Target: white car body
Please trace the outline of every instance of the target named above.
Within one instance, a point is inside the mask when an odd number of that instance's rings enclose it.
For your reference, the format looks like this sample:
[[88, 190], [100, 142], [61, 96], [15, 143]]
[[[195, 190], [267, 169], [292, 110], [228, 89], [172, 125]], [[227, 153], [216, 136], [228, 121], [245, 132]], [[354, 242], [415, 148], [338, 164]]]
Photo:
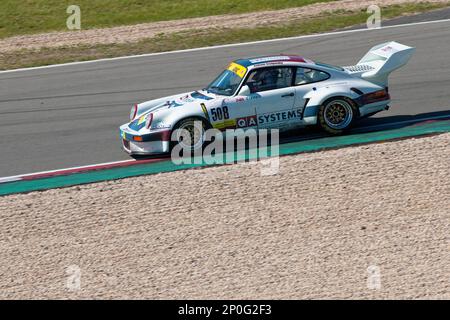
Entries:
[[[366, 117], [388, 108], [390, 101], [388, 90], [388, 77], [391, 72], [407, 63], [415, 49], [395, 42], [390, 42], [373, 47], [356, 65], [341, 68], [318, 63], [302, 57], [282, 55], [232, 61], [226, 72], [232, 72], [234, 77], [238, 76], [240, 80], [238, 87], [231, 95], [215, 93], [205, 89], [166, 97], [141, 103], [131, 108], [130, 121], [119, 128], [124, 150], [131, 155], [141, 155], [165, 153], [169, 152], [171, 132], [182, 119], [197, 118], [207, 122], [209, 126], [221, 130], [233, 128], [272, 129], [284, 130], [318, 124], [319, 107], [334, 97], [343, 97], [352, 101], [357, 107], [355, 118]], [[288, 71], [292, 77], [292, 83], [284, 87], [251, 93], [249, 87], [253, 88], [264, 81], [245, 82], [258, 73], [253, 70], [269, 70]]]

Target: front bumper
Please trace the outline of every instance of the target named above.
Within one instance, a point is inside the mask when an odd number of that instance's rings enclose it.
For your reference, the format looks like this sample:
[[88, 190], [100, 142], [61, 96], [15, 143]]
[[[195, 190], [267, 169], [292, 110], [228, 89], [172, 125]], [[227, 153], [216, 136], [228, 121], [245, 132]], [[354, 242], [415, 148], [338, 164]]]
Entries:
[[170, 142], [168, 141], [163, 141], [141, 142], [134, 142], [130, 141], [122, 140], [122, 147], [125, 152], [131, 155], [144, 155], [163, 154], [169, 152], [169, 148]]
[[122, 142], [122, 147], [127, 154], [134, 155], [147, 155], [167, 153], [170, 151], [170, 130], [161, 130], [142, 135], [135, 133], [131, 133], [124, 130], [126, 128], [120, 127], [120, 135]]

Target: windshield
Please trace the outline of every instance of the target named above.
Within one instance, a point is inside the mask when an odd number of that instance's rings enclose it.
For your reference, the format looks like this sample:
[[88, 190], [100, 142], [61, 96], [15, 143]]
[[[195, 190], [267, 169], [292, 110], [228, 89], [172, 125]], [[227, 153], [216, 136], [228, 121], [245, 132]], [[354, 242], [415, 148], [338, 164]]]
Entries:
[[243, 77], [244, 77], [247, 69], [235, 63], [232, 63], [228, 68], [228, 69], [222, 72], [205, 90], [220, 95], [232, 96], [235, 92], [239, 86]]
[[226, 70], [220, 74], [206, 89], [208, 91], [216, 94], [229, 96], [233, 95], [241, 82], [241, 78], [230, 70]]

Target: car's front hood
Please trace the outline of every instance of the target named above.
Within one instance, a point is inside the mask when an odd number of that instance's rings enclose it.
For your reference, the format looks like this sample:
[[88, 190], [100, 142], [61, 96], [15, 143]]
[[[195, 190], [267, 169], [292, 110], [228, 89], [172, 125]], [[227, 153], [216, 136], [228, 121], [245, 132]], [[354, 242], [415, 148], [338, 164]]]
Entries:
[[167, 102], [169, 106], [169, 108], [174, 108], [186, 105], [187, 104], [195, 102], [212, 100], [216, 98], [217, 98], [217, 96], [211, 93], [207, 93], [203, 91], [195, 91], [188, 94], [182, 95], [175, 98]]
[[197, 102], [207, 101], [215, 99], [219, 96], [203, 91], [193, 91], [193, 92], [176, 95], [145, 102], [139, 105], [139, 110], [146, 110], [143, 112], [139, 112], [140, 115], [150, 112], [155, 112], [159, 110], [166, 109], [177, 108], [185, 106], [188, 107], [188, 105]]

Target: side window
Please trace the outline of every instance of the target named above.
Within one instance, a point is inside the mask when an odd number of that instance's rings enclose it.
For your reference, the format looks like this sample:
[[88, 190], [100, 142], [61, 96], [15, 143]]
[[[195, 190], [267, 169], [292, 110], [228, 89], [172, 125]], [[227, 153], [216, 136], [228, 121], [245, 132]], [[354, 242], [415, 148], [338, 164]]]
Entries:
[[306, 68], [298, 67], [296, 71], [295, 85], [300, 85], [317, 82], [325, 80], [329, 78], [330, 77], [328, 73], [318, 70]]
[[255, 70], [251, 72], [245, 84], [249, 86], [251, 93], [253, 93], [271, 90], [289, 87], [292, 86], [293, 76], [293, 68], [289, 67], [272, 67], [268, 68], [264, 68]]

